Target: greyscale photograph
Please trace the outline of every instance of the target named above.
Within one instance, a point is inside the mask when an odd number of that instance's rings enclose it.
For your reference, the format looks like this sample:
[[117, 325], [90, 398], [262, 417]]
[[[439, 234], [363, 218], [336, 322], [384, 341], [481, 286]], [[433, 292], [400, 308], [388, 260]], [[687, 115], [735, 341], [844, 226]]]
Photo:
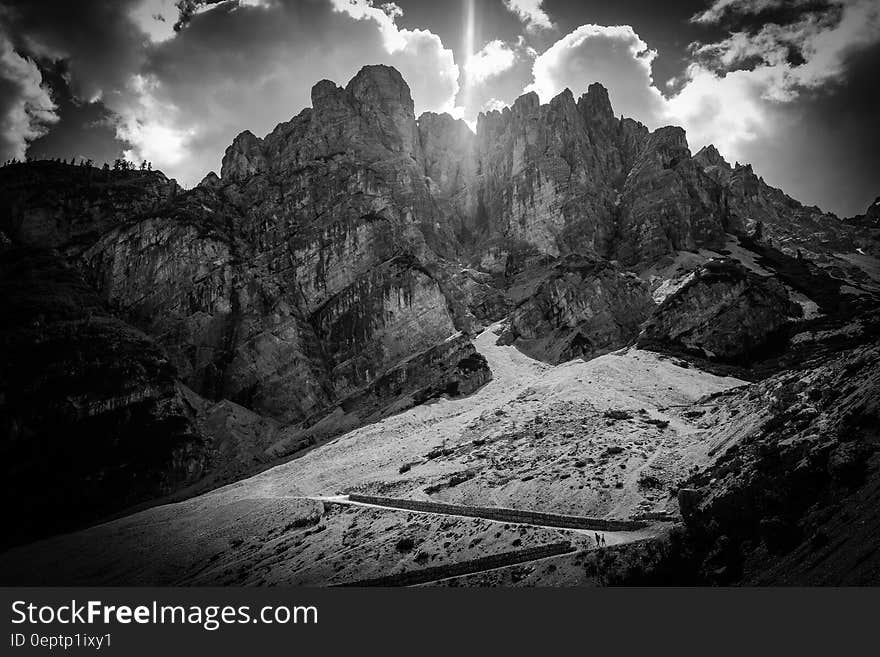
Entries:
[[394, 0], [0, 0], [0, 472], [3, 518], [0, 548], [0, 586], [361, 587], [880, 586], [880, 3], [875, 0]]

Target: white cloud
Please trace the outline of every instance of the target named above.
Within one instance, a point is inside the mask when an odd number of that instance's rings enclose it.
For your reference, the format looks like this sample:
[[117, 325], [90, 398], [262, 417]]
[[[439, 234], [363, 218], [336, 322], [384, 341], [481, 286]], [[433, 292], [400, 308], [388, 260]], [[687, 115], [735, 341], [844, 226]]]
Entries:
[[712, 142], [727, 159], [737, 160], [741, 145], [762, 136], [767, 127], [764, 94], [769, 81], [749, 71], [736, 71], [721, 77], [698, 65], [692, 65], [687, 72], [687, 82], [678, 94], [667, 101], [666, 110], [669, 122], [685, 128], [691, 148], [695, 150]]
[[481, 111], [485, 112], [498, 111], [502, 110], [509, 105], [501, 100], [493, 97], [486, 101], [481, 107]]
[[130, 89], [131, 93], [127, 98], [128, 105], [118, 113], [116, 129], [118, 138], [133, 145], [130, 149], [124, 151], [125, 158], [137, 162], [147, 160], [166, 170], [174, 171], [185, 159], [189, 154], [189, 142], [197, 132], [195, 128], [177, 128], [174, 122], [162, 118], [173, 117], [179, 121], [181, 114], [178, 108], [169, 103], [164, 103], [155, 95], [160, 85], [156, 77], [149, 77], [137, 74], [131, 78]]
[[4, 33], [0, 33], [0, 162], [12, 158], [23, 159], [29, 142], [45, 134], [49, 126], [58, 120], [54, 104], [47, 89], [42, 85], [42, 75], [34, 62], [21, 56], [13, 50], [11, 43]]
[[525, 25], [528, 30], [553, 29], [554, 25], [549, 16], [543, 8], [543, 0], [504, 0], [504, 4], [507, 9], [516, 14]]
[[515, 63], [516, 55], [513, 49], [500, 40], [493, 40], [488, 43], [479, 51], [469, 57], [464, 67], [468, 83], [481, 83], [510, 69]]
[[654, 128], [660, 122], [664, 111], [664, 98], [653, 84], [652, 63], [657, 54], [628, 25], [606, 26], [590, 24], [581, 26], [558, 41], [536, 58], [533, 67], [533, 81], [525, 90], [537, 92], [543, 103], [568, 87], [576, 97], [585, 92], [591, 83], [598, 82], [607, 88], [615, 112], [639, 119]]

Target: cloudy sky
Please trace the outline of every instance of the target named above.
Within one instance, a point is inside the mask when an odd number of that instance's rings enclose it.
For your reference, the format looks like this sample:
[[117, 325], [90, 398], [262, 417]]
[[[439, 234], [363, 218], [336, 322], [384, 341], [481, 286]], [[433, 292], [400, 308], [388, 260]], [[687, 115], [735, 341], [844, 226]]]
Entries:
[[245, 128], [261, 136], [309, 105], [310, 86], [323, 77], [344, 85], [365, 62], [397, 66], [411, 86], [417, 111], [446, 111], [473, 124], [479, 112], [505, 106], [525, 91], [535, 90], [544, 102], [567, 87], [577, 96], [596, 80], [607, 87], [616, 112], [640, 120], [652, 128], [673, 123], [685, 127], [692, 151], [713, 142], [730, 161], [751, 162], [758, 174], [802, 201], [845, 215], [861, 213], [880, 192], [880, 95], [876, 76], [880, 57], [880, 3], [875, 0], [577, 0], [375, 0], [0, 0], [0, 162], [11, 157], [86, 157], [100, 163], [124, 155], [135, 161], [147, 159], [186, 186], [196, 184], [208, 170], [217, 170], [225, 147]]

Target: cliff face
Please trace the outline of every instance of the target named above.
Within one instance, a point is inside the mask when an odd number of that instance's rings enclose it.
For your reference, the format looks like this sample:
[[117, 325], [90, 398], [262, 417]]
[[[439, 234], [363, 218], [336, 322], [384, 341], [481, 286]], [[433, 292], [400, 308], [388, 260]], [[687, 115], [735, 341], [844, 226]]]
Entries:
[[3, 230], [9, 239], [18, 244], [64, 249], [68, 252], [76, 253], [111, 227], [138, 217], [163, 211], [182, 191], [175, 181], [167, 179], [161, 172], [104, 172], [91, 168], [79, 170], [46, 162], [30, 166], [12, 165], [0, 177], [0, 215]]
[[647, 129], [633, 121], [615, 119], [605, 89], [593, 84], [577, 103], [568, 89], [544, 105], [540, 105], [536, 94], [530, 93], [521, 97], [509, 108], [479, 116], [476, 137], [477, 205], [480, 211], [474, 218], [473, 232], [481, 236], [486, 244], [499, 246], [503, 254], [522, 242], [552, 257], [574, 251], [605, 255], [611, 253], [615, 237], [618, 194], [626, 176], [648, 136]]
[[615, 117], [605, 88], [595, 83], [577, 101], [567, 89], [543, 106], [534, 92], [519, 97], [510, 108], [479, 115], [475, 135], [460, 121], [428, 113], [419, 118], [419, 136], [429, 190], [443, 221], [457, 239], [454, 250], [473, 265], [494, 273], [504, 273], [508, 259], [526, 250], [554, 257], [578, 253], [618, 259], [626, 266], [641, 271], [678, 250], [722, 249], [728, 234], [753, 234], [791, 256], [800, 251], [826, 266], [835, 266], [858, 278], [864, 274], [832, 254], [853, 251], [865, 241], [852, 226], [816, 208], [806, 207], [759, 179], [748, 165], [730, 166], [712, 145], [692, 156], [683, 129], [668, 125], [652, 132], [634, 120]]
[[176, 380], [174, 367], [160, 346], [141, 331], [113, 316], [94, 290], [54, 251], [37, 248], [8, 246], [0, 250], [0, 294], [5, 302], [0, 328], [0, 418], [3, 494], [9, 525], [3, 544], [66, 529], [122, 507], [168, 493], [203, 477], [212, 463], [207, 442], [196, 426], [196, 417]]
[[680, 128], [664, 127], [651, 134], [627, 178], [622, 190], [619, 232], [620, 239], [616, 250], [621, 260], [632, 266], [656, 261], [664, 255], [677, 250], [694, 250], [700, 247], [718, 248], [723, 245], [725, 238], [725, 221], [718, 199], [718, 190], [699, 164], [691, 158], [684, 131]]

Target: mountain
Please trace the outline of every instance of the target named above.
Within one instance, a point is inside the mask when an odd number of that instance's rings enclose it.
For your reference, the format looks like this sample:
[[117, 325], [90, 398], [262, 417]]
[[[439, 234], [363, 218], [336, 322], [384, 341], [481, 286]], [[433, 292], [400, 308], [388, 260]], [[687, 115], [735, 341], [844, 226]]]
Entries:
[[312, 105], [261, 138], [245, 130], [227, 147], [220, 170], [187, 191], [158, 171], [103, 171], [48, 161], [13, 164], [0, 169], [0, 284], [4, 291], [2, 407], [5, 497], [21, 499], [27, 481], [64, 474], [54, 495], [26, 494], [17, 541], [70, 528], [139, 503], [187, 497], [300, 455], [329, 439], [438, 399], [467, 401], [498, 376], [474, 341], [514, 347], [543, 367], [596, 359], [633, 344], [744, 381], [767, 379], [810, 362], [821, 364], [873, 339], [880, 281], [875, 235], [863, 225], [802, 205], [766, 183], [747, 165], [729, 165], [711, 145], [692, 155], [683, 129], [671, 125], [651, 131], [633, 119], [615, 116], [605, 88], [595, 83], [577, 100], [567, 89], [543, 106], [535, 93], [524, 94], [509, 108], [480, 115], [475, 132], [446, 114], [415, 115], [408, 85], [393, 67], [365, 66], [344, 88], [324, 79], [312, 88]]

